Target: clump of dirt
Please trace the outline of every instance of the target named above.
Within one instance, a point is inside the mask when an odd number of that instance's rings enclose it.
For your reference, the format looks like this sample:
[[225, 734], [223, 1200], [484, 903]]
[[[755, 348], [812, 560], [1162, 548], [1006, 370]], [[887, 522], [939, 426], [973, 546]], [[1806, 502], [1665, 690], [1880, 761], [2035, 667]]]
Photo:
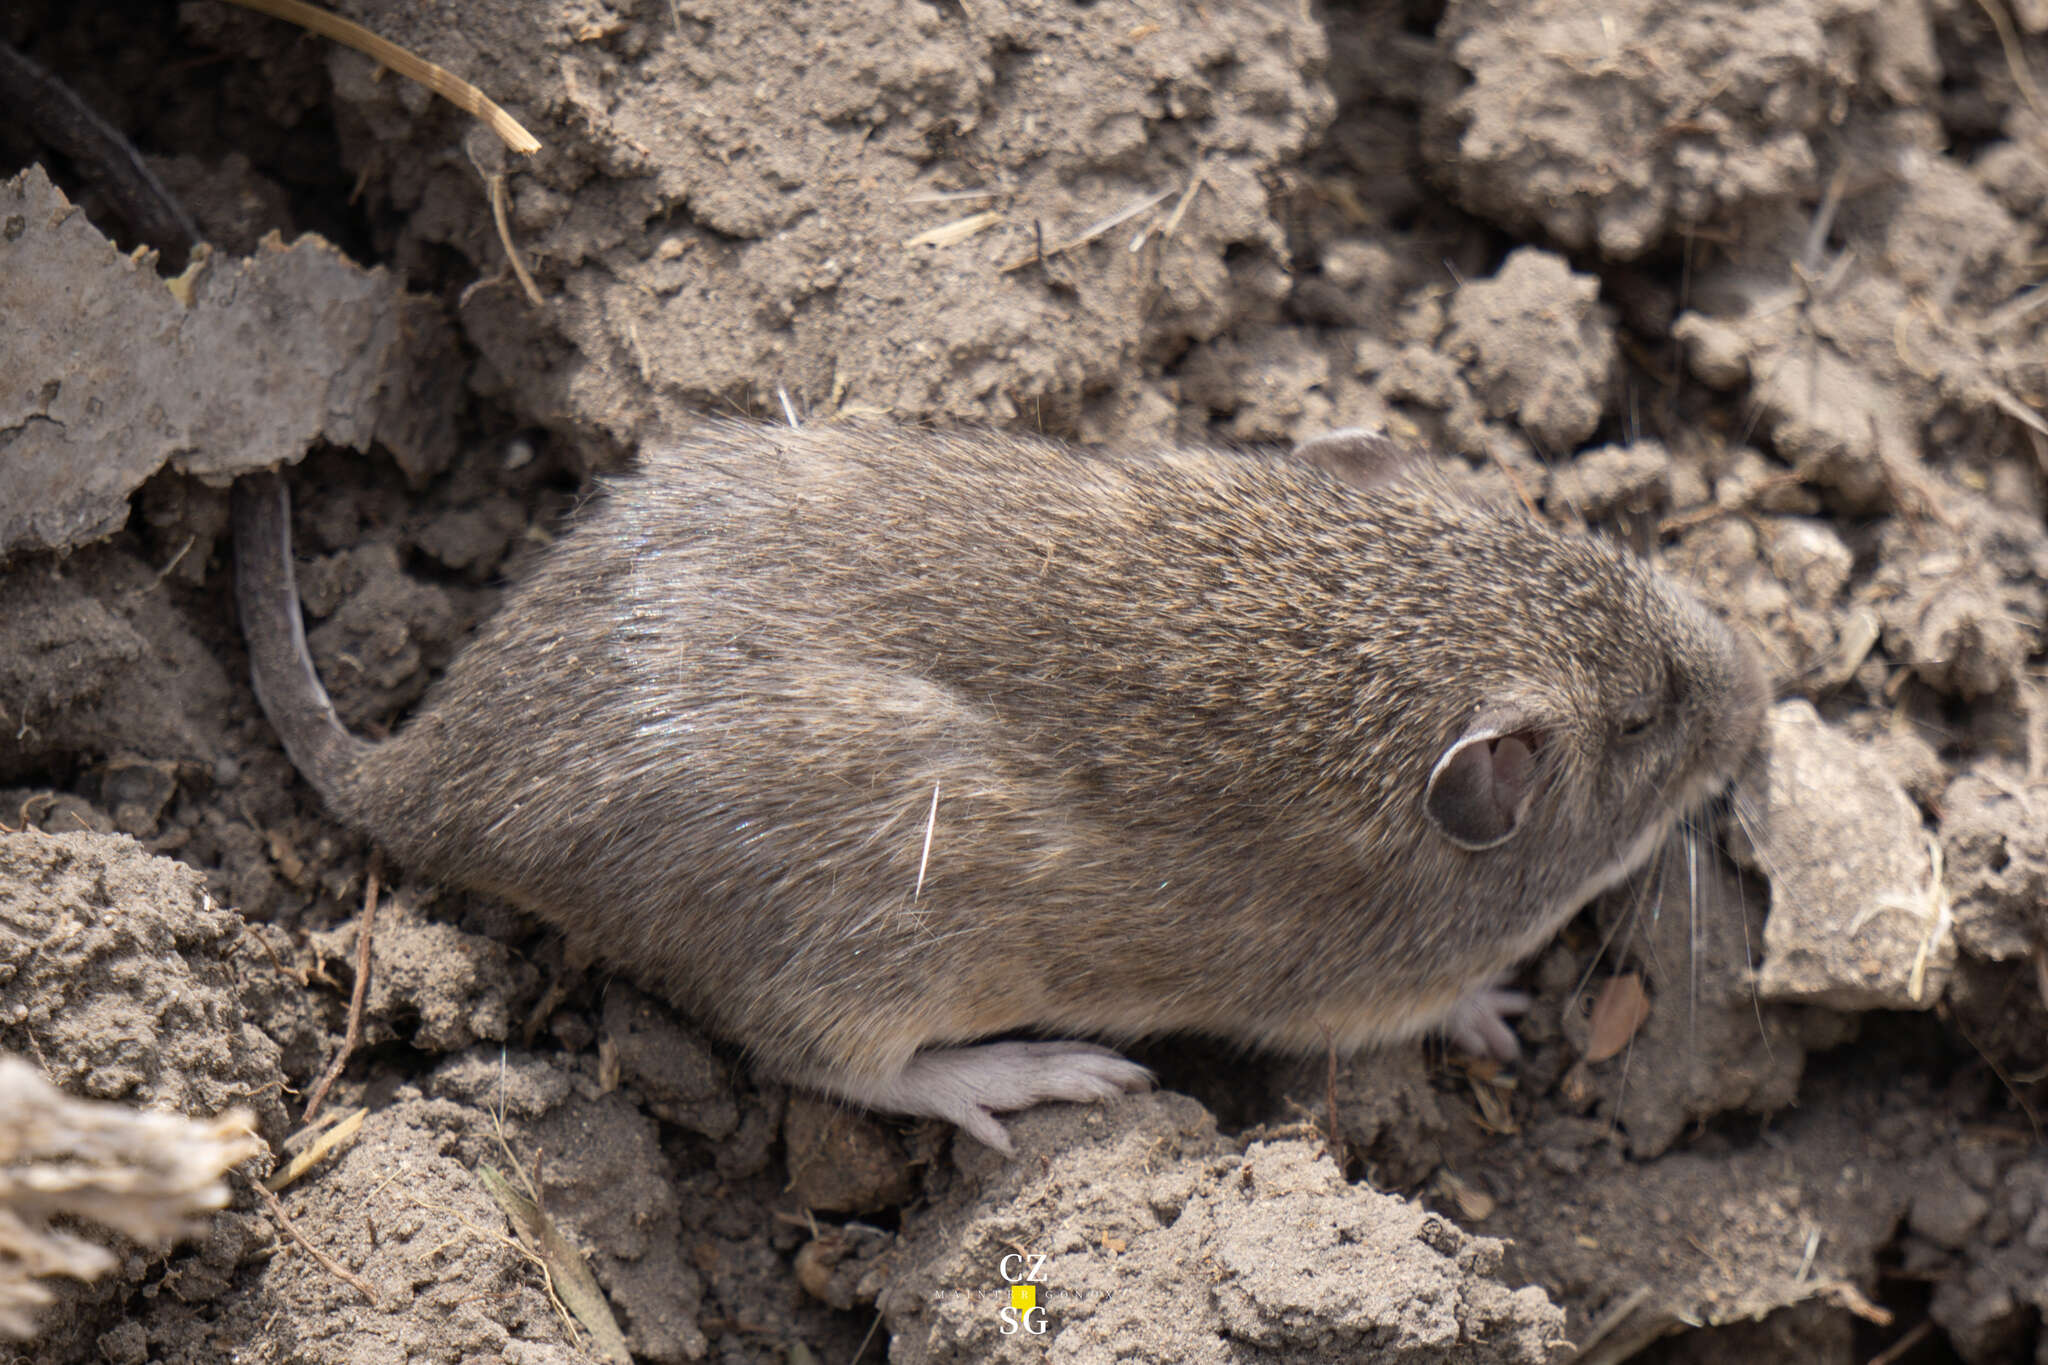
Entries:
[[1938, 73], [1926, 14], [1913, 5], [1890, 6], [1882, 20], [1863, 2], [1803, 4], [1761, 10], [1711, 3], [1674, 10], [1647, 0], [1593, 12], [1566, 4], [1507, 5], [1481, 2], [1450, 5], [1435, 33], [1438, 51], [1421, 116], [1426, 150], [1466, 208], [1513, 231], [1546, 234], [1572, 249], [1596, 248], [1608, 260], [1634, 260], [1684, 232], [1746, 219], [1760, 205], [1785, 203], [1816, 190], [1827, 131], [1867, 79], [1885, 96], [1907, 102], [1926, 95]]
[[[1470, 1236], [1417, 1204], [1350, 1186], [1311, 1136], [1238, 1145], [1220, 1138], [1208, 1114], [1185, 1096], [1152, 1095], [1117, 1102], [1104, 1109], [1046, 1108], [1013, 1121], [1017, 1160], [955, 1146], [956, 1169], [933, 1173], [927, 1206], [915, 1210], [880, 1272], [880, 1306], [893, 1335], [892, 1358], [916, 1363], [1037, 1358], [1032, 1336], [1059, 1328], [1059, 1349], [1119, 1361], [1224, 1362], [1255, 1352], [1282, 1359], [1465, 1360], [1475, 1362], [1543, 1362], [1563, 1349], [1563, 1313], [1539, 1291], [1511, 1292], [1495, 1280], [1505, 1248], [1495, 1239]], [[1017, 1309], [1013, 1287], [1026, 1286], [1036, 1309]], [[1189, 1276], [1202, 1266], [1199, 1293]]]
[[[488, 282], [463, 294], [456, 312], [481, 361], [474, 384], [594, 459], [660, 434], [710, 406], [769, 407], [780, 387], [803, 409], [1078, 428], [1085, 415], [1122, 432], [1143, 371], [1248, 318], [1272, 315], [1289, 290], [1284, 236], [1266, 183], [1329, 122], [1323, 31], [1301, 11], [1174, 4], [1148, 14], [1050, 3], [946, 8], [823, 4], [770, 13], [735, 0], [632, 14], [501, 4], [451, 17], [401, 4], [349, 6], [353, 18], [488, 85], [493, 98], [549, 132], [542, 153], [513, 167], [488, 143], [464, 139], [462, 117], [409, 83], [375, 79], [370, 60], [336, 48], [327, 57], [342, 157], [379, 170], [376, 193], [399, 225], [388, 251], [406, 269], [453, 251]], [[552, 302], [534, 310], [507, 273], [503, 242], [477, 209], [486, 177], [511, 172], [511, 230]], [[291, 41], [273, 24], [209, 4], [194, 19], [201, 39], [241, 52]], [[958, 240], [930, 238], [971, 219], [987, 226]], [[1161, 423], [1171, 406], [1153, 402], [1136, 432]]]
[[[1370, 423], [1443, 452], [1447, 475], [1560, 522], [1626, 536], [1753, 633], [1780, 697], [1768, 760], [1739, 787], [1729, 823], [1692, 831], [1528, 965], [1523, 1061], [1506, 1075], [1420, 1050], [1353, 1060], [1246, 1059], [1188, 1042], [1152, 1056], [1175, 1093], [1020, 1117], [1010, 1164], [939, 1131], [842, 1111], [751, 1078], [742, 1058], [498, 905], [400, 881], [378, 910], [361, 1046], [327, 1104], [362, 1126], [280, 1196], [317, 1259], [246, 1192], [201, 1244], [166, 1259], [137, 1249], [53, 1320], [40, 1359], [592, 1360], [600, 1350], [485, 1188], [484, 1165], [530, 1186], [644, 1360], [1023, 1358], [1043, 1348], [1142, 1359], [1563, 1359], [1865, 1359], [1909, 1336], [1975, 1364], [2039, 1351], [2045, 1042], [2048, 512], [2048, 128], [2042, 6], [1817, 1], [1772, 7], [1538, 6], [894, 5], [486, 3], [461, 9], [346, 0], [335, 8], [484, 87], [545, 144], [520, 160], [423, 89], [276, 20], [206, 0], [183, 6], [15, 7], [0, 33], [75, 86], [184, 198], [218, 252], [172, 292], [80, 168], [0, 119], [3, 189], [0, 293], [43, 311], [0, 357], [0, 468], [50, 474], [0, 502], [0, 1043], [82, 1093], [201, 1113], [249, 1105], [276, 1148], [340, 1044], [371, 853], [296, 781], [242, 681], [220, 481], [324, 439], [294, 475], [309, 641], [343, 718], [371, 736], [396, 725], [574, 505], [583, 477], [708, 411], [1009, 425], [1093, 440], [1287, 440]], [[1041, 1258], [1039, 1336], [1005, 1331], [1004, 1255]]]
[[[0, 835], [0, 1051], [33, 1060], [47, 1077], [76, 1095], [198, 1115], [248, 1109], [265, 1139], [281, 1142], [290, 1127], [280, 1093], [284, 1081], [277, 1042], [257, 1024], [260, 1002], [247, 990], [252, 945], [240, 915], [213, 899], [196, 869], [145, 853], [126, 837], [93, 833]], [[83, 1358], [138, 1286], [162, 1274], [161, 1261], [137, 1247], [94, 1283], [61, 1283], [56, 1306], [41, 1313], [47, 1331], [41, 1346], [54, 1359]], [[197, 1297], [211, 1297], [248, 1261], [263, 1241], [256, 1219], [233, 1212], [219, 1216], [202, 1250], [180, 1258]]]

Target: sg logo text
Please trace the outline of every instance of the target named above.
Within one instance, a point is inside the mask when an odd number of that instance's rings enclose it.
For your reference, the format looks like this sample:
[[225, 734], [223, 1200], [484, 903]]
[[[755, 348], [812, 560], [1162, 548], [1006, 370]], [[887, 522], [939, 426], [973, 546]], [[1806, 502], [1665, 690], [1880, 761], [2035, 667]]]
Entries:
[[1008, 1337], [1023, 1331], [1038, 1336], [1048, 1330], [1044, 1309], [1037, 1304], [1037, 1290], [1046, 1256], [1012, 1253], [1003, 1257], [999, 1264], [999, 1274], [1010, 1286], [1009, 1302], [999, 1311], [1000, 1334]]

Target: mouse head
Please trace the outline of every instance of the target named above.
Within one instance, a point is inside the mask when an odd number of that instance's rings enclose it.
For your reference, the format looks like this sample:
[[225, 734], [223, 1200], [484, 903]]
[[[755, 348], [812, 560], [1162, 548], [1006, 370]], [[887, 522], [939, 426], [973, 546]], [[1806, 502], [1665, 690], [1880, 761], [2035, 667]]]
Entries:
[[1416, 799], [1433, 834], [1464, 856], [1550, 861], [1581, 900], [1618, 881], [1641, 863], [1678, 819], [1728, 783], [1755, 746], [1766, 696], [1753, 650], [1687, 591], [1611, 545], [1521, 524], [1532, 562], [1493, 595], [1491, 659], [1471, 658], [1451, 673], [1473, 684], [1445, 716]]
[[1593, 819], [1619, 833], [1680, 814], [1729, 780], [1756, 740], [1764, 690], [1753, 652], [1686, 592], [1633, 564], [1616, 563], [1609, 582], [1623, 600], [1592, 605], [1559, 624], [1555, 677], [1551, 685], [1506, 685], [1475, 703], [1467, 724], [1446, 742], [1431, 768], [1420, 798], [1431, 825], [1449, 842], [1471, 852], [1497, 847], [1517, 835], [1540, 797], [1568, 805], [1567, 816]]
[[1730, 781], [1755, 746], [1767, 696], [1754, 651], [1683, 588], [1612, 543], [1556, 530], [1518, 513], [1473, 502], [1434, 474], [1430, 460], [1373, 429], [1346, 429], [1305, 442], [1294, 455], [1362, 493], [1374, 507], [1376, 584], [1361, 629], [1373, 637], [1359, 652], [1376, 681], [1396, 680], [1396, 695], [1375, 694], [1371, 705], [1408, 718], [1401, 740], [1415, 746], [1396, 767], [1402, 787], [1368, 797], [1403, 809], [1412, 852], [1452, 896], [1467, 874], [1494, 888], [1506, 881], [1544, 904], [1575, 894], [1581, 902], [1638, 867], [1677, 819]]

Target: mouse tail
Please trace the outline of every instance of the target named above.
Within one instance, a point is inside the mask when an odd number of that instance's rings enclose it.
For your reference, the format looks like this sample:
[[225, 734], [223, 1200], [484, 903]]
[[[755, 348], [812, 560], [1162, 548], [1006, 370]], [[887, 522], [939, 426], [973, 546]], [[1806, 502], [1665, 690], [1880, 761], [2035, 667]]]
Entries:
[[304, 633], [292, 554], [289, 489], [275, 471], [244, 475], [232, 489], [237, 608], [251, 661], [254, 690], [261, 706], [294, 765], [336, 814], [350, 816], [353, 809], [347, 795], [354, 771], [371, 746], [345, 730], [316, 671]]

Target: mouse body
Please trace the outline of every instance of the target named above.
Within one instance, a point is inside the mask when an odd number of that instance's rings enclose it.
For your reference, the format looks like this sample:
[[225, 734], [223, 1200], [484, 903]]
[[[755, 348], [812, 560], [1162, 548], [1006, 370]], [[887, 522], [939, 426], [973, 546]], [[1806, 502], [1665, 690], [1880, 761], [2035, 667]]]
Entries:
[[[1756, 744], [1765, 692], [1753, 652], [1685, 590], [1611, 545], [1452, 495], [1367, 433], [1334, 433], [1294, 457], [1179, 448], [1105, 455], [1020, 436], [719, 422], [655, 451], [608, 485], [485, 625], [393, 738], [369, 745], [343, 730], [315, 674], [300, 625], [283, 482], [245, 478], [235, 497], [238, 594], [259, 697], [296, 765], [330, 809], [419, 873], [516, 903], [736, 1044], [770, 1074], [875, 1108], [944, 1118], [1007, 1150], [998, 1114], [1048, 1099], [1095, 1099], [1146, 1084], [1146, 1072], [1097, 1044], [1183, 1030], [1281, 1049], [1363, 1048], [1439, 1029], [1503, 1056], [1514, 1050], [1493, 985], [1593, 896], [1640, 866], [1681, 817], [1726, 784]], [[1028, 1030], [1054, 1042], [980, 1041]]]

